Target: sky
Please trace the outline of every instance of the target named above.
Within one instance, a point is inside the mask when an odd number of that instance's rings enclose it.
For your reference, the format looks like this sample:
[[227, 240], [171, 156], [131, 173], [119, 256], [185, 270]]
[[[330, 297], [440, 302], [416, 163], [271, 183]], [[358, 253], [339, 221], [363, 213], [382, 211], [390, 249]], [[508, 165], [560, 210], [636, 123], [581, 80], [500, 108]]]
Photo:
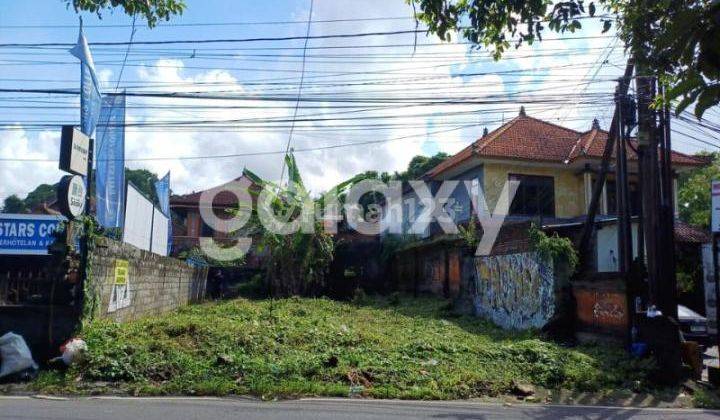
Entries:
[[[199, 99], [127, 97], [126, 167], [149, 169], [161, 176], [170, 170], [173, 193], [185, 193], [205, 189], [239, 177], [245, 167], [270, 180], [281, 178], [283, 150], [292, 147], [305, 182], [313, 192], [323, 191], [361, 171], [402, 171], [416, 154], [454, 153], [480, 137], [485, 126], [491, 130], [516, 116], [522, 104], [529, 115], [582, 131], [588, 130], [596, 117], [606, 129], [612, 114], [612, 91], [625, 66], [624, 47], [612, 32], [602, 35], [598, 19], [583, 20], [583, 31], [563, 35], [545, 32], [545, 41], [510, 51], [502, 61], [492, 61], [486, 49], [473, 49], [456, 36], [446, 44], [431, 35], [395, 34], [342, 38], [308, 39], [303, 77], [303, 39], [243, 42], [116, 46], [92, 46], [93, 42], [128, 42], [131, 36], [133, 18], [118, 11], [103, 11], [101, 17], [81, 12], [103, 92], [213, 92], [225, 99]], [[79, 98], [67, 95], [0, 93], [0, 201], [12, 193], [23, 197], [41, 183], [55, 183], [63, 175], [57, 168], [61, 124], [79, 124]], [[133, 41], [151, 41], [305, 37], [311, 0], [262, 1], [188, 0], [185, 13], [151, 29], [138, 17]], [[314, 0], [310, 36], [415, 30], [411, 7], [402, 0]], [[79, 89], [80, 65], [64, 46], [26, 47], [0, 47], [0, 88], [51, 89]], [[78, 15], [61, 0], [14, 1], [0, 0], [0, 43], [75, 43], [78, 32]], [[690, 153], [713, 148], [701, 141], [711, 135], [699, 128], [677, 124], [676, 149]], [[707, 116], [718, 122], [720, 115], [715, 108]], [[301, 100], [295, 110], [301, 77], [303, 81]], [[296, 111], [298, 116], [293, 130], [291, 120]]]

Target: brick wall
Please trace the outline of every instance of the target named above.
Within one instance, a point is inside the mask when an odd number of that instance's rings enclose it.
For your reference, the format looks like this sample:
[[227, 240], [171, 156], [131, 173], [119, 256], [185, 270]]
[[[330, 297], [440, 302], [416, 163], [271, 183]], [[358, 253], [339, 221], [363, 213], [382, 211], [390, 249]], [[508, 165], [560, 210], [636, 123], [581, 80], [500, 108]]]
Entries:
[[[207, 268], [194, 268], [177, 259], [162, 256], [138, 249], [130, 245], [104, 238], [99, 238], [96, 246], [91, 255], [91, 283], [89, 289], [93, 291], [99, 305], [96, 309], [96, 316], [113, 319], [121, 322], [170, 311], [184, 305], [202, 300], [205, 292], [207, 273]], [[122, 276], [115, 276], [118, 265], [127, 264], [127, 279], [123, 285]]]
[[398, 252], [392, 264], [391, 274], [397, 290], [409, 293], [431, 294], [442, 297], [454, 298], [458, 296], [460, 286], [463, 249], [453, 242], [428, 246], [414, 247]]

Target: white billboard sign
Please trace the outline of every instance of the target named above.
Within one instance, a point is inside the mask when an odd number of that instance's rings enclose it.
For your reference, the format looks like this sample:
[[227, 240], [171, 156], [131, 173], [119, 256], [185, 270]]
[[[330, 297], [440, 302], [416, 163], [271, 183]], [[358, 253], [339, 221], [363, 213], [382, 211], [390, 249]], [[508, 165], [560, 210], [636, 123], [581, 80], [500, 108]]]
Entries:
[[132, 184], [128, 184], [126, 200], [125, 219], [123, 234], [123, 242], [130, 244], [138, 248], [149, 251], [151, 249], [152, 229], [152, 224], [154, 207], [151, 201], [144, 197]]
[[168, 250], [168, 223], [169, 225], [168, 217], [163, 214], [158, 208], [154, 208], [153, 216], [152, 237], [151, 252], [161, 255], [167, 256]]
[[90, 147], [90, 138], [81, 131], [72, 126], [63, 126], [61, 136], [61, 150], [59, 164], [59, 169], [74, 174], [83, 176], [87, 176]]

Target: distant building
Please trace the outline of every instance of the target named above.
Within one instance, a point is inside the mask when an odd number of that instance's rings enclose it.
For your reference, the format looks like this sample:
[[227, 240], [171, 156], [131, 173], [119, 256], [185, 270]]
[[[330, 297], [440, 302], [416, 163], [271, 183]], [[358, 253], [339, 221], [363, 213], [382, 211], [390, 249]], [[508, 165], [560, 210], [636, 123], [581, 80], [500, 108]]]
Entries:
[[[199, 238], [204, 237], [214, 238], [218, 243], [233, 243], [234, 232], [228, 233], [214, 229], [205, 222], [201, 216], [201, 197], [205, 192], [214, 197], [212, 204], [212, 210], [219, 219], [230, 219], [233, 215], [229, 212], [239, 208], [240, 203], [237, 196], [228, 189], [229, 184], [236, 182], [247, 183], [250, 191], [259, 191], [259, 187], [244, 174], [229, 182], [204, 190], [182, 195], [174, 195], [170, 197], [170, 207], [173, 218], [173, 247], [172, 254], [176, 256], [199, 246]], [[254, 207], [255, 196], [251, 193], [251, 197]], [[249, 265], [253, 262], [248, 260]]]

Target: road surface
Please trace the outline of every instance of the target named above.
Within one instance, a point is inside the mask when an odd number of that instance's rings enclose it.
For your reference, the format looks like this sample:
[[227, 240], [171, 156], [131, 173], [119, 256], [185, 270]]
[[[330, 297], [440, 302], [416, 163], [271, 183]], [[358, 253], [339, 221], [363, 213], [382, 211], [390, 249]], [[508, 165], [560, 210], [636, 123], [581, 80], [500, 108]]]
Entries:
[[581, 406], [557, 406], [522, 404], [511, 406], [466, 402], [381, 401], [336, 399], [311, 399], [277, 402], [263, 402], [245, 399], [179, 398], [90, 398], [53, 400], [24, 397], [0, 397], [0, 419], [58, 420], [63, 419], [95, 420], [128, 419], [139, 420], [232, 419], [335, 420], [362, 419], [380, 420], [385, 419], [401, 420], [408, 419], [467, 420], [520, 419], [684, 419], [688, 420], [705, 419], [718, 419], [720, 412], [692, 410], [643, 409]]

